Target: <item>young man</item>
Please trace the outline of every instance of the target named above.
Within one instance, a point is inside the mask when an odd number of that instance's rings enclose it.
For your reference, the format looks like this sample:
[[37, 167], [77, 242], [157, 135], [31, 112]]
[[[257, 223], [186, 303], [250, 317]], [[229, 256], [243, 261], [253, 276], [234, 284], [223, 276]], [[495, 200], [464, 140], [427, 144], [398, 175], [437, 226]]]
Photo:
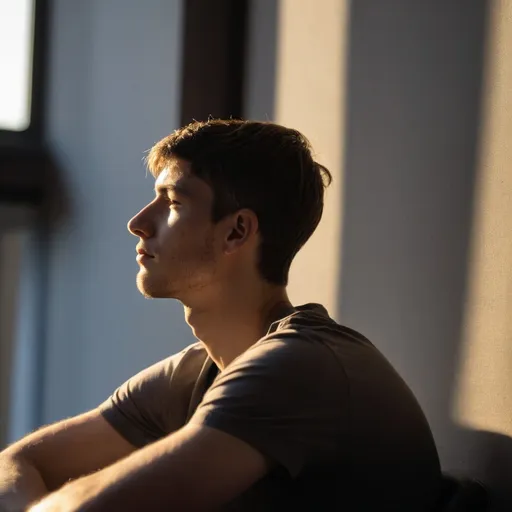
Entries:
[[428, 424], [411, 391], [375, 347], [360, 334], [333, 321], [321, 305], [292, 306], [286, 292], [288, 272], [294, 256], [313, 233], [322, 215], [324, 187], [332, 180], [328, 171], [313, 160], [309, 144], [299, 132], [269, 123], [212, 120], [192, 123], [162, 140], [150, 152], [147, 164], [156, 178], [155, 198], [128, 223], [128, 230], [138, 238], [138, 289], [147, 297], [173, 298], [183, 302], [186, 320], [200, 342], [134, 376], [94, 411], [41, 429], [8, 448], [0, 456], [0, 503], [5, 510], [22, 510], [33, 501], [32, 512], [52, 511], [287, 510], [429, 511], [436, 496], [440, 473], [438, 457]]

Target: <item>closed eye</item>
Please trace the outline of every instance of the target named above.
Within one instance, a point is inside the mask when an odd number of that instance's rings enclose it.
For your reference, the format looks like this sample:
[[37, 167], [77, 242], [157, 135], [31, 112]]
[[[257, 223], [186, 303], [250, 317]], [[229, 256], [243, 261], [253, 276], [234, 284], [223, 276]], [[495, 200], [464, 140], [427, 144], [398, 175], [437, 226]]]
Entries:
[[176, 206], [181, 204], [181, 203], [170, 196], [170, 194], [166, 193], [168, 191], [160, 190], [158, 191], [157, 192], [157, 197], [161, 198], [167, 205], [172, 206]]
[[170, 206], [179, 206], [181, 203], [168, 197], [166, 198], [169, 205]]

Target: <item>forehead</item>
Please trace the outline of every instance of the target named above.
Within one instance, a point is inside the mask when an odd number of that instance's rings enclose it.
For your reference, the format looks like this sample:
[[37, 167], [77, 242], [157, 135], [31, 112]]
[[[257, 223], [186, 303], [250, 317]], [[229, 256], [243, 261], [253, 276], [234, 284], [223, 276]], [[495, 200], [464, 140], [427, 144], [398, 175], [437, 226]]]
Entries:
[[169, 162], [168, 166], [164, 168], [158, 176], [155, 182], [155, 189], [170, 188], [180, 190], [184, 193], [194, 198], [205, 199], [212, 196], [211, 188], [207, 183], [196, 176], [192, 173], [189, 162], [176, 158]]
[[191, 175], [190, 164], [187, 162], [180, 159], [172, 159], [169, 163], [160, 173], [157, 178], [155, 182], [155, 186], [158, 187], [171, 184], [175, 184], [181, 181], [186, 181]]

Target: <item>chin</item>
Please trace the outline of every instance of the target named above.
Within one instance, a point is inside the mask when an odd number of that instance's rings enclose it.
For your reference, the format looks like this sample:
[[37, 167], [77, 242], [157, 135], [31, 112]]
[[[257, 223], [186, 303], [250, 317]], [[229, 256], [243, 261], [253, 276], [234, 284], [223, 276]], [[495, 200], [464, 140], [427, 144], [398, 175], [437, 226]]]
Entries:
[[157, 299], [158, 298], [176, 298], [175, 294], [166, 287], [162, 286], [164, 281], [157, 279], [153, 278], [149, 278], [149, 276], [139, 273], [137, 276], [137, 287], [140, 292], [144, 297]]

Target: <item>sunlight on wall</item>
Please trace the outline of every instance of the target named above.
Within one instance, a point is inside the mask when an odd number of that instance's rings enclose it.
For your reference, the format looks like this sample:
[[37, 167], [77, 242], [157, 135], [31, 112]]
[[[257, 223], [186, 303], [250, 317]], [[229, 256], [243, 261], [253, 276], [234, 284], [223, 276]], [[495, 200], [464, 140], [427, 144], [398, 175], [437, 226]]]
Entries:
[[474, 230], [472, 236], [472, 248], [468, 281], [468, 300], [466, 305], [463, 346], [460, 377], [454, 407], [456, 420], [468, 427], [512, 435], [512, 180], [510, 173], [512, 129], [512, 2], [494, 1], [491, 6], [485, 78], [479, 174], [476, 186]]
[[30, 123], [32, 57], [34, 5], [34, 0], [0, 0], [0, 74], [1, 78], [0, 83], [0, 129], [19, 131], [25, 130]]
[[312, 144], [318, 161], [330, 170], [334, 178], [333, 184], [327, 190], [323, 219], [315, 233], [298, 255], [291, 269], [289, 290], [291, 299], [296, 304], [313, 301], [323, 303], [333, 315], [337, 308], [337, 293], [339, 285], [341, 262], [341, 228], [342, 168], [344, 133], [343, 127], [344, 113], [345, 82], [344, 78], [347, 34], [348, 2], [344, 0], [324, 0], [319, 3], [314, 0], [280, 0], [276, 76], [275, 122], [303, 131]]

